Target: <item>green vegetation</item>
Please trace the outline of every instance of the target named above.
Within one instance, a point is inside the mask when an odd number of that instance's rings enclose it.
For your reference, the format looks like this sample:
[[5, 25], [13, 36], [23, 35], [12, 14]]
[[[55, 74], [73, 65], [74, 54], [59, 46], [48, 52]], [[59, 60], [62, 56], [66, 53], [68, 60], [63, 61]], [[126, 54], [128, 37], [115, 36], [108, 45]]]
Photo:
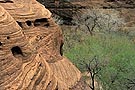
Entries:
[[92, 90], [95, 90], [95, 86], [93, 84], [96, 80], [103, 89], [98, 89], [101, 90], [135, 90], [135, 76], [134, 78], [135, 72], [135, 45], [132, 40], [135, 37], [133, 32], [125, 33], [123, 31], [122, 33], [125, 21], [123, 18], [120, 18], [119, 13], [115, 10], [111, 10], [111, 12], [106, 10], [90, 9], [91, 10], [88, 9], [85, 13], [74, 22], [77, 24], [76, 27], [72, 27], [70, 28], [64, 27], [63, 31], [64, 33], [65, 40], [64, 53], [82, 72], [86, 72], [86, 71], [90, 74], [89, 77], [89, 81], [92, 82], [90, 86]]
[[123, 34], [117, 33], [116, 32], [110, 33], [96, 33], [95, 35], [91, 36], [90, 35], [80, 31], [71, 31], [64, 31], [65, 39], [64, 54], [83, 72], [86, 70], [85, 65], [81, 64], [83, 61], [88, 62], [95, 56], [97, 56], [100, 61], [99, 63], [102, 65], [102, 69], [101, 70], [96, 78], [101, 84], [104, 90], [128, 90], [126, 89], [134, 90], [133, 87], [135, 85], [130, 85], [130, 81], [133, 80], [134, 80], [135, 68], [135, 45], [129, 38], [129, 37]]

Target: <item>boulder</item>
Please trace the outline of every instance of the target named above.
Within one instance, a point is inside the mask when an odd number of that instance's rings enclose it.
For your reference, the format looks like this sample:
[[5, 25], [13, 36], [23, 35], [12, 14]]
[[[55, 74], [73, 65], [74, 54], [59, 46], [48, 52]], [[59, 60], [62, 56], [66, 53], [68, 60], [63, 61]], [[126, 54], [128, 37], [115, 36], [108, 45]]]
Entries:
[[72, 88], [74, 89], [76, 86], [81, 89], [78, 90], [83, 90], [80, 84], [81, 77], [81, 73], [64, 55], [63, 57], [62, 48], [64, 42], [61, 29], [60, 28], [53, 20], [51, 17], [51, 12], [42, 5], [40, 4], [35, 0], [12, 0], [12, 2], [3, 2], [4, 0], [0, 1], [0, 55], [0, 90], [68, 90]]

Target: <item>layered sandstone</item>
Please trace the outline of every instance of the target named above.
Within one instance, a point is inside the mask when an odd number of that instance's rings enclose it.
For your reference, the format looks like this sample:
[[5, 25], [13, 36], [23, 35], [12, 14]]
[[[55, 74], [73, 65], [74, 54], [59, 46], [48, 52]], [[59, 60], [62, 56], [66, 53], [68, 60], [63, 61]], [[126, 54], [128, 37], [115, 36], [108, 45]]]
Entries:
[[[43, 6], [34, 0], [13, 0], [9, 2], [2, 0], [0, 3], [1, 7], [0, 8], [0, 90], [68, 90], [77, 85], [79, 84], [77, 84], [81, 77], [81, 74], [79, 70], [65, 57], [64, 57], [62, 53], [63, 39], [61, 30], [57, 24], [55, 24], [55, 23], [51, 17], [51, 13]], [[81, 87], [80, 88], [80, 90], [84, 90]]]

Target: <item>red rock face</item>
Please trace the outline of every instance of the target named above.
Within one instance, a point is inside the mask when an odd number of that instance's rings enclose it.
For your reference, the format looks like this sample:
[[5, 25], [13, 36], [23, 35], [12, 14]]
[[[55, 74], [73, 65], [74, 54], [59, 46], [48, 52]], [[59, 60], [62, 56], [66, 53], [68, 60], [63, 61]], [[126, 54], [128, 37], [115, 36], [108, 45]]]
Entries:
[[[51, 17], [51, 13], [40, 4], [34, 0], [13, 0], [13, 2], [0, 2], [0, 56], [0, 90], [68, 90], [77, 84], [81, 77], [81, 74], [79, 70], [65, 57], [62, 54], [63, 39], [61, 30], [57, 24], [55, 24], [55, 23]], [[80, 90], [84, 90], [82, 89], [80, 88]]]

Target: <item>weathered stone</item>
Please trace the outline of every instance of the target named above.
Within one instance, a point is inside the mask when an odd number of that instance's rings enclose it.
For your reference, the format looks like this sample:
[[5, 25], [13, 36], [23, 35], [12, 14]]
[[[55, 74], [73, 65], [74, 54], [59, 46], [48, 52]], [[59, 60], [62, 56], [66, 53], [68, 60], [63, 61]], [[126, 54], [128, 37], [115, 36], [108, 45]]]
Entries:
[[[55, 24], [55, 23], [51, 17], [51, 13], [42, 5], [37, 2], [35, 1], [37, 0], [12, 0], [12, 2], [6, 2], [5, 0], [1, 0], [3, 1], [0, 1], [0, 34], [0, 90], [68, 90], [73, 87], [77, 85], [80, 87], [78, 83], [81, 77], [81, 74], [79, 70], [65, 57], [62, 54], [63, 39], [61, 30], [57, 24]], [[84, 89], [79, 89], [82, 90]]]

